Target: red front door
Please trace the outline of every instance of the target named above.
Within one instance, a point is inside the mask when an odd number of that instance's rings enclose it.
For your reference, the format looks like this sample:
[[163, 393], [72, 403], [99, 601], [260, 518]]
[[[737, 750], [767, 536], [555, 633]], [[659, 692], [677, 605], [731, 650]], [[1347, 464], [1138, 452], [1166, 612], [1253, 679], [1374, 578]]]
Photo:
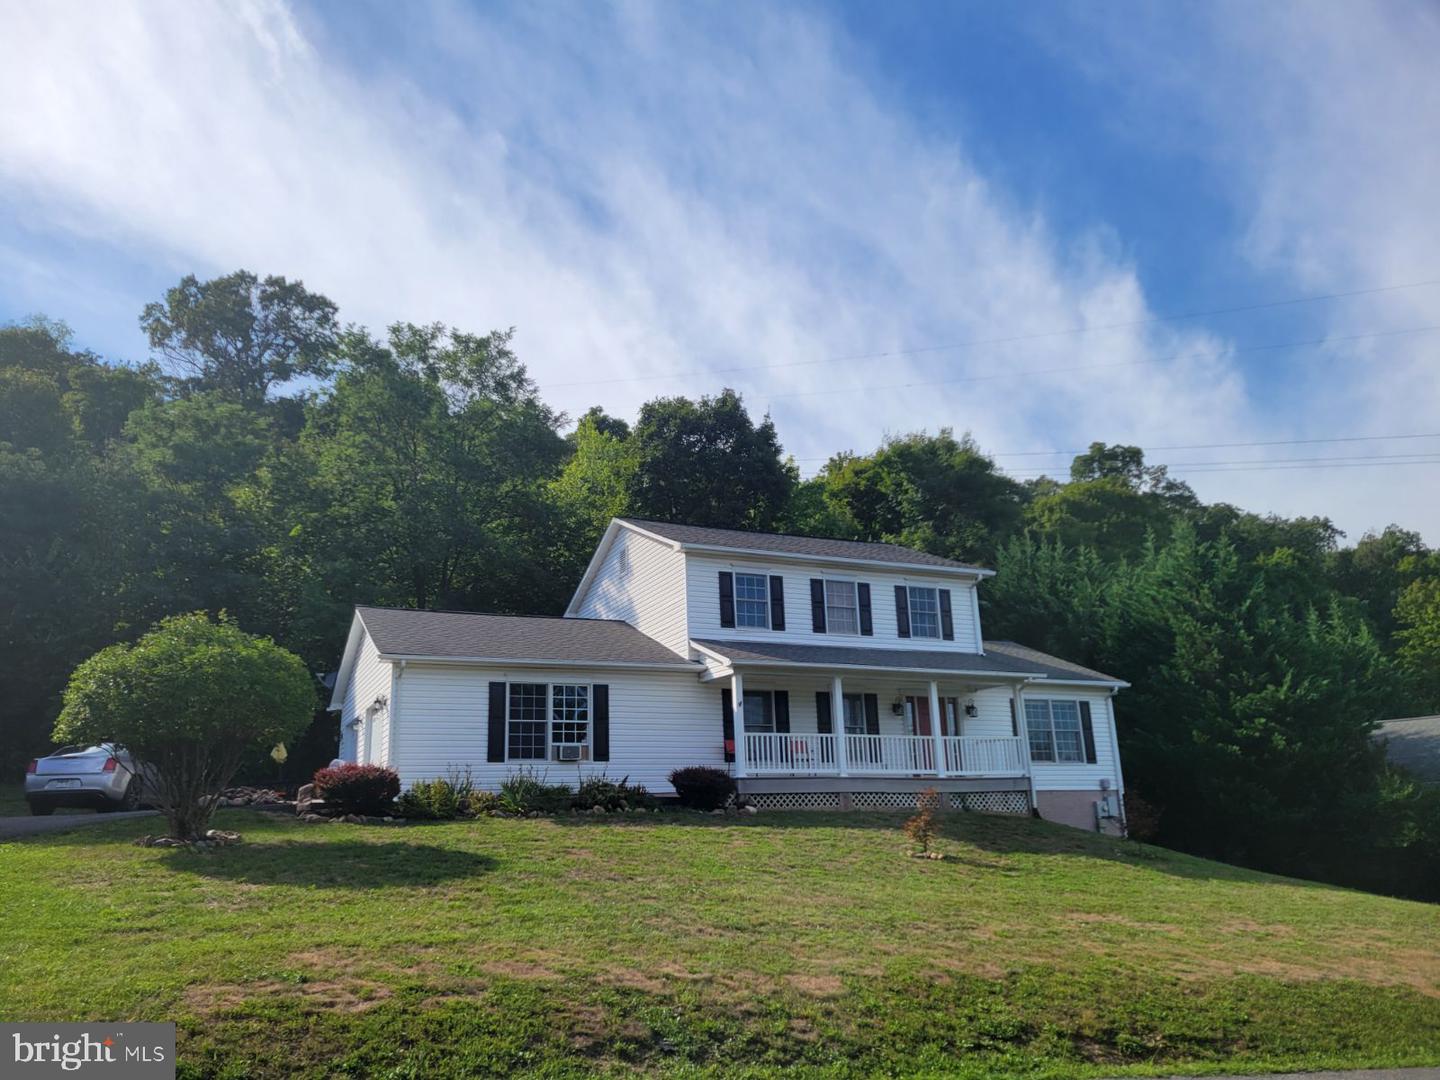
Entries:
[[931, 736], [929, 698], [912, 697], [908, 699], [910, 704], [914, 727], [914, 734], [918, 736]]

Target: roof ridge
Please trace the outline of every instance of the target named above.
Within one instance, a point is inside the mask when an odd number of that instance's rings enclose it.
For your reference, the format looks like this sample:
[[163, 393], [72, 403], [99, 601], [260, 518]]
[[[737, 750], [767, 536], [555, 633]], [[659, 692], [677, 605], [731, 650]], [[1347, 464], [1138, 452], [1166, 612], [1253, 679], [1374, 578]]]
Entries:
[[545, 619], [569, 622], [595, 622], [631, 624], [621, 619], [544, 614], [510, 613], [487, 611], [470, 611], [454, 609], [437, 609], [404, 607], [393, 605], [369, 604], [354, 604], [356, 610], [364, 609], [401, 612], [415, 614], [447, 614], [502, 618]]
[[857, 539], [806, 533], [743, 529], [727, 526], [700, 525], [684, 522], [626, 516], [618, 516], [616, 520], [633, 525], [671, 526], [687, 529], [701, 529], [733, 533], [744, 536], [771, 537], [785, 539], [820, 541], [828, 543], [851, 544], [887, 548], [940, 561], [950, 567], [972, 570], [988, 568], [892, 541]]

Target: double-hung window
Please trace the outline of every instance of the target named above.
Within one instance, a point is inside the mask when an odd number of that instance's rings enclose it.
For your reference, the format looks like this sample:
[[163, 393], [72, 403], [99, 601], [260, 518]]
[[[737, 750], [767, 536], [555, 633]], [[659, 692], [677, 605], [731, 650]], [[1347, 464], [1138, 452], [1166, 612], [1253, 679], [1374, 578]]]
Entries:
[[743, 701], [743, 725], [745, 731], [755, 733], [773, 733], [775, 729], [775, 718], [773, 696], [771, 691], [746, 691]]
[[860, 631], [859, 611], [856, 582], [825, 579], [824, 584], [826, 615], [825, 629], [828, 633], [837, 634], [858, 635]]
[[909, 623], [911, 636], [919, 638], [941, 638], [940, 610], [937, 589], [933, 587], [909, 586], [908, 591]]
[[843, 718], [846, 735], [863, 735], [867, 733], [864, 699], [863, 694], [843, 694]]
[[509, 683], [508, 691], [507, 758], [513, 761], [542, 761], [550, 759], [550, 746], [568, 744], [589, 745], [591, 706], [591, 687], [584, 684]]
[[737, 627], [768, 629], [770, 624], [769, 590], [767, 576], [737, 572], [734, 576], [735, 622]]
[[1075, 701], [1046, 699], [1026, 699], [1025, 704], [1026, 724], [1032, 762], [1084, 763], [1086, 759], [1080, 714], [1079, 703]]

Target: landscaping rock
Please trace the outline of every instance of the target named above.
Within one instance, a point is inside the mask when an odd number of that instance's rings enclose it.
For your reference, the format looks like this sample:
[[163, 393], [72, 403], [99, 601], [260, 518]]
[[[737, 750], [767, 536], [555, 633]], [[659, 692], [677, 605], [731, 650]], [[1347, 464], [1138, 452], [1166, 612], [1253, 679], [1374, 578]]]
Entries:
[[205, 839], [216, 846], [228, 846], [241, 843], [243, 838], [237, 832], [212, 829], [207, 831]]
[[299, 819], [305, 822], [316, 823], [321, 823], [333, 820], [322, 815], [314, 813], [304, 813]]
[[295, 803], [297, 815], [302, 816], [311, 812], [311, 806], [314, 799], [314, 785], [312, 783], [301, 786], [298, 790]]

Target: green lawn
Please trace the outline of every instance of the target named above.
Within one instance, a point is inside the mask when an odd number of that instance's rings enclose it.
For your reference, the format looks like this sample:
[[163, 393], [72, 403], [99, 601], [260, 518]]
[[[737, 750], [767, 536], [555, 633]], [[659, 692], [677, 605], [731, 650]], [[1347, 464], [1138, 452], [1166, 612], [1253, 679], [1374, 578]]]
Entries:
[[1030, 1077], [1440, 1063], [1440, 908], [1281, 879], [1021, 819], [950, 815], [940, 862], [908, 858], [895, 816], [790, 814], [732, 820], [683, 814], [627, 819], [497, 819], [399, 828], [301, 824], [269, 815], [227, 810], [219, 823], [245, 832], [245, 845], [204, 854], [136, 848], [124, 842], [156, 823], [124, 821], [0, 846], [0, 997], [7, 1020], [174, 1019], [180, 1022], [182, 1076], [427, 1076], [526, 1074], [554, 1076], [624, 1073], [870, 1076], [886, 1072]]

